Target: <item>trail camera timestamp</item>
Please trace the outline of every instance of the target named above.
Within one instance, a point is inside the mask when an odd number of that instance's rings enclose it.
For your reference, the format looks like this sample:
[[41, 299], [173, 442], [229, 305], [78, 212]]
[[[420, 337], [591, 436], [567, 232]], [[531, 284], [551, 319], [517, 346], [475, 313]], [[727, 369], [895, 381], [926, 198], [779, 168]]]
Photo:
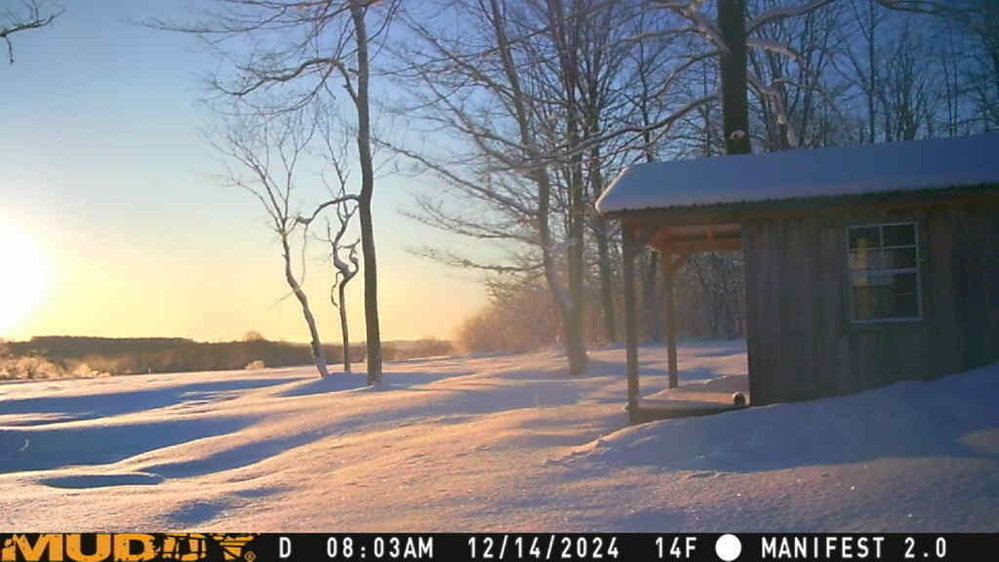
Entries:
[[[404, 535], [395, 536], [367, 535], [331, 535], [326, 537], [305, 535], [298, 535], [293, 538], [286, 536], [278, 536], [278, 560], [300, 560], [299, 555], [305, 555], [311, 560], [317, 560], [316, 555], [322, 552], [328, 560], [340, 561], [357, 560], [435, 560], [434, 536]], [[322, 545], [316, 543], [318, 539], [322, 539]]]
[[529, 560], [533, 561], [550, 560], [618, 560], [620, 553], [615, 536], [578, 535], [512, 535], [476, 535], [468, 537], [469, 556], [471, 560]]

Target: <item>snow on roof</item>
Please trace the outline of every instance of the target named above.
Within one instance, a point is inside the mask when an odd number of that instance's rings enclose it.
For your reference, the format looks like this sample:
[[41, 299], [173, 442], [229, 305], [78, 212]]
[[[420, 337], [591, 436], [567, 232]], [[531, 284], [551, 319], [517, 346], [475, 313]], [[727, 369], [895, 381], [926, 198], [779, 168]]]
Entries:
[[999, 184], [999, 132], [967, 137], [787, 151], [772, 153], [704, 158], [692, 160], [638, 164], [624, 169], [596, 202], [597, 211], [605, 213], [656, 208], [660, 209], [774, 200], [785, 200], [971, 186], [987, 184]]

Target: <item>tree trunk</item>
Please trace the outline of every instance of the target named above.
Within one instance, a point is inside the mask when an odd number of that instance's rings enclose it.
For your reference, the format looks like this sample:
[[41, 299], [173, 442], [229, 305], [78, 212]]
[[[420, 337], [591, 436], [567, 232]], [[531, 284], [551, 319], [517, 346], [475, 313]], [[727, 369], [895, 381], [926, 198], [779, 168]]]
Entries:
[[539, 156], [529, 125], [529, 112], [514, 59], [504, 25], [505, 16], [498, 0], [489, 0], [490, 17], [504, 71], [509, 81], [511, 98], [518, 124], [520, 140], [527, 162], [531, 167], [530, 178], [538, 187], [537, 227], [542, 253], [543, 269], [546, 281], [553, 296], [562, 322], [565, 348], [571, 374], [578, 375], [585, 370], [587, 358], [581, 329], [574, 329], [572, 320], [575, 306], [560, 280], [553, 254], [554, 248], [550, 226], [551, 196], [551, 184], [546, 167], [538, 162]]
[[[584, 198], [585, 188], [582, 176], [582, 157], [580, 151], [574, 150], [570, 158], [568, 179], [569, 199], [568, 235], [569, 243], [567, 250], [569, 302], [563, 321], [565, 328], [565, 349], [571, 374], [578, 375], [585, 370], [587, 358], [583, 326], [585, 312], [584, 263]], [[549, 12], [553, 17], [553, 32], [559, 56], [561, 80], [566, 98], [566, 129], [568, 146], [577, 148], [580, 140], [580, 123], [578, 105], [579, 72], [577, 57], [578, 40], [577, 36], [579, 25], [575, 21], [568, 30], [561, 0], [549, 0]]]
[[349, 340], [349, 327], [347, 318], [345, 293], [346, 281], [341, 281], [338, 285], [338, 296], [339, 304], [338, 308], [340, 320], [342, 338], [343, 358], [343, 364], [344, 372], [351, 373], [350, 341]]
[[[612, 264], [610, 263], [609, 230], [605, 217], [598, 213], [593, 217], [594, 235], [597, 244], [598, 264], [601, 304], [603, 315], [605, 337], [608, 343], [615, 343], [618, 339], [616, 327], [616, 319], [613, 292], [613, 285]], [[589, 175], [592, 196], [594, 201], [600, 197], [603, 186], [603, 177], [601, 169], [601, 158], [599, 146], [595, 146], [591, 150], [590, 158]]]
[[751, 152], [749, 133], [748, 109], [747, 50], [745, 26], [745, 0], [718, 0], [718, 21], [721, 34], [727, 48], [720, 54], [723, 125], [727, 154], [747, 154]]
[[596, 236], [598, 256], [598, 265], [600, 281], [600, 289], [603, 314], [605, 337], [608, 343], [614, 343], [618, 341], [616, 326], [616, 318], [613, 291], [613, 283], [612, 266], [610, 262], [610, 258], [607, 223], [602, 216], [596, 219]]
[[659, 255], [656, 251], [644, 250], [643, 255], [644, 259], [640, 260], [642, 281], [642, 309], [645, 320], [645, 335], [649, 340], [659, 342], [664, 341], [664, 330], [663, 303], [657, 285], [659, 267], [658, 263]]
[[625, 222], [622, 226], [623, 279], [624, 287], [624, 317], [625, 329], [628, 408], [630, 423], [637, 423], [639, 419], [638, 411], [640, 391], [638, 356], [637, 350], [638, 344], [634, 274], [636, 247], [635, 234], [630, 225]]
[[668, 388], [676, 388], [678, 384], [677, 349], [677, 340], [678, 332], [676, 324], [677, 318], [674, 308], [673, 290], [675, 275], [678, 269], [674, 263], [672, 250], [668, 250], [662, 254], [663, 286], [666, 322], [666, 339], [668, 364], [667, 368], [668, 376]]
[[359, 197], [359, 212], [364, 275], [364, 295], [366, 338], [367, 384], [374, 385], [380, 383], [382, 376], [382, 357], [378, 308], [376, 256], [372, 220], [371, 205], [374, 182], [371, 142], [370, 113], [368, 94], [369, 70], [368, 43], [365, 20], [366, 4], [355, 0], [351, 0], [350, 7], [357, 47], [357, 88], [355, 102], [358, 120], [358, 132], [357, 139], [362, 181]]
[[315, 319], [310, 308], [307, 297], [293, 273], [291, 263], [291, 252], [286, 233], [281, 235], [286, 280], [300, 304], [309, 329], [312, 355], [317, 369], [321, 377], [329, 376], [326, 361]]

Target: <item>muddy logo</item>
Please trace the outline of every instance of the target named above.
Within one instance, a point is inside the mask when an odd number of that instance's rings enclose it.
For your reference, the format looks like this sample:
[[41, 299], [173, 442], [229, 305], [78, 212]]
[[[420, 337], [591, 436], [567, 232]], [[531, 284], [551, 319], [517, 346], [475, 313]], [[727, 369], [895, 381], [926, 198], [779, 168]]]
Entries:
[[0, 562], [149, 562], [158, 561], [195, 562], [220, 560], [230, 562], [254, 562], [256, 554], [245, 546], [257, 536], [252, 534], [239, 535], [186, 533], [164, 534], [118, 533], [91, 533], [87, 534], [24, 534], [0, 535]]

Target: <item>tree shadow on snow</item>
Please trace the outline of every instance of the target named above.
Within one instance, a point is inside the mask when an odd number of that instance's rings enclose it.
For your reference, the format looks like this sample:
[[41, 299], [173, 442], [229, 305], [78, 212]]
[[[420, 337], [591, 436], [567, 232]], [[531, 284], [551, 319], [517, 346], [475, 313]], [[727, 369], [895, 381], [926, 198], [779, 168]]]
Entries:
[[0, 474], [33, 470], [47, 470], [77, 465], [97, 465], [114, 463], [142, 453], [203, 438], [235, 432], [256, 422], [256, 417], [180, 419], [119, 425], [90, 425], [52, 429], [0, 429]]
[[41, 479], [39, 483], [57, 488], [78, 489], [83, 489], [130, 485], [154, 485], [163, 482], [163, 477], [153, 473], [137, 472], [129, 473], [99, 474], [84, 474], [70, 475]]
[[[580, 375], [570, 375], [566, 366], [559, 366], [546, 369], [538, 368], [517, 369], [500, 373], [490, 374], [490, 378], [513, 380], [584, 380], [588, 378], [595, 378], [611, 376], [626, 377], [626, 366], [618, 361], [606, 361], [590, 358], [584, 373]], [[664, 374], [665, 370], [647, 365], [640, 365], [639, 370], [640, 377], [653, 376]]]
[[743, 347], [741, 348], [736, 348], [696, 352], [692, 356], [696, 358], [712, 358], [729, 357], [746, 353], [746, 349]]
[[[278, 394], [284, 397], [303, 396], [336, 392], [368, 387], [365, 372], [345, 373], [339, 372], [320, 379], [315, 379], [297, 384]], [[418, 372], [383, 372], [383, 381], [387, 386], [388, 390], [404, 389], [413, 386], [428, 384], [442, 379], [467, 375], [474, 371], [467, 371], [454, 373]]]
[[104, 393], [68, 396], [49, 396], [4, 400], [0, 400], [0, 414], [57, 414], [56, 420], [49, 416], [41, 416], [36, 420], [20, 420], [13, 423], [19, 426], [34, 426], [57, 422], [75, 421], [108, 417], [178, 405], [184, 403], [202, 403], [229, 397], [224, 395], [237, 391], [248, 390], [289, 383], [294, 380], [286, 378], [266, 379], [239, 379], [192, 383], [145, 390], [132, 390], [116, 392], [111, 389]]
[[[625, 364], [615, 361], [607, 361], [590, 359], [585, 376], [592, 377], [604, 377], [608, 376], [625, 378], [627, 373]], [[696, 367], [681, 367], [678, 371], [678, 377], [681, 381], [710, 379], [724, 376], [711, 366], [698, 366]], [[639, 365], [639, 377], [643, 383], [650, 380], [657, 380], [668, 375], [665, 361], [657, 361]], [[565, 373], [561, 378], [574, 378]]]
[[165, 516], [171, 527], [189, 527], [199, 525], [207, 522], [220, 516], [225, 515], [226, 503], [222, 501], [193, 501], [182, 505]]
[[212, 453], [206, 456], [190, 460], [157, 464], [144, 467], [144, 471], [155, 473], [167, 478], [186, 478], [227, 471], [252, 465], [278, 455], [292, 449], [331, 435], [329, 428], [321, 428], [313, 431], [265, 440], [256, 440]]

